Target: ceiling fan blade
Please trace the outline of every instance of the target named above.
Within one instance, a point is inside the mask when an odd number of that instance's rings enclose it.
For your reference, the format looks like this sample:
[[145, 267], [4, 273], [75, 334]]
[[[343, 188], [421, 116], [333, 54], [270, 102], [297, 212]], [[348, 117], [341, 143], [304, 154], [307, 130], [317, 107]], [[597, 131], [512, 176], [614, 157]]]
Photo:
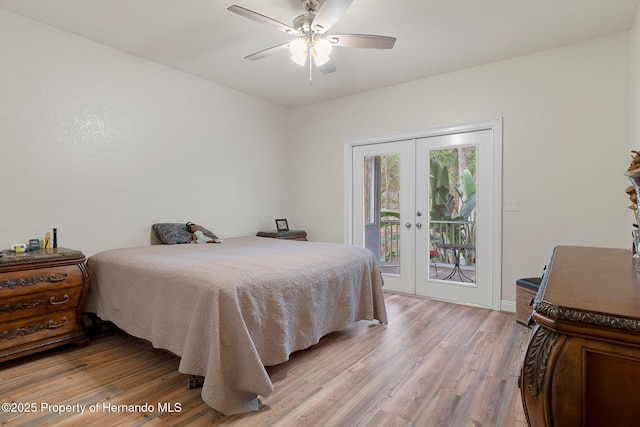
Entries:
[[317, 67], [323, 75], [324, 74], [328, 74], [336, 71], [336, 69], [335, 65], [331, 59], [330, 58], [327, 62], [322, 65]]
[[360, 34], [333, 34], [326, 37], [329, 42], [336, 46], [345, 47], [380, 49], [390, 49], [394, 46], [396, 39], [395, 37], [382, 36], [378, 35]]
[[318, 10], [314, 19], [311, 25], [311, 28], [316, 30], [318, 33], [323, 34], [327, 31], [339, 20], [349, 7], [353, 0], [326, 0]]
[[289, 49], [289, 43], [279, 45], [275, 46], [256, 52], [245, 57], [245, 59], [254, 60], [260, 59], [273, 54]]
[[292, 35], [299, 35], [299, 32], [290, 26], [258, 13], [248, 9], [242, 7], [237, 5], [232, 5], [226, 9], [241, 16], [250, 19], [259, 23], [268, 25], [274, 28]]

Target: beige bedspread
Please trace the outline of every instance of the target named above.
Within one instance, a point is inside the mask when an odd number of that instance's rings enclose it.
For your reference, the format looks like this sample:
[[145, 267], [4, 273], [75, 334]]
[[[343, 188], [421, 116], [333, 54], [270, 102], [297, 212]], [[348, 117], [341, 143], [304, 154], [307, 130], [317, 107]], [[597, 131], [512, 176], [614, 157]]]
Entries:
[[367, 250], [349, 245], [282, 240], [258, 237], [227, 238], [220, 244], [159, 245], [109, 250], [90, 257], [87, 263], [92, 283], [85, 310], [113, 323], [130, 334], [150, 341], [154, 347], [166, 349], [181, 357], [179, 372], [205, 376], [201, 397], [208, 405], [226, 415], [258, 410], [258, 395], [268, 396], [274, 388], [264, 367], [285, 362], [291, 353], [314, 345], [327, 333], [352, 327], [357, 320], [378, 320], [386, 324], [387, 319], [382, 290], [382, 280], [375, 257]]

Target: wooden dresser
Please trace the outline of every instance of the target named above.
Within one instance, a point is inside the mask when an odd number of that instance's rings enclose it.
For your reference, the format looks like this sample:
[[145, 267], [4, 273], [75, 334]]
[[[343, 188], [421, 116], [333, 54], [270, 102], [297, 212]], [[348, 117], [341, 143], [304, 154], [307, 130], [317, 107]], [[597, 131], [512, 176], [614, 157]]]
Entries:
[[530, 426], [557, 426], [561, 427], [584, 426], [632, 426], [640, 423], [640, 273], [636, 271], [630, 250], [560, 246], [555, 248], [533, 305], [533, 318], [535, 322], [526, 353], [519, 381], [524, 409]]
[[79, 251], [61, 248], [15, 254], [6, 250], [0, 258], [0, 362], [72, 342], [81, 345], [88, 342], [82, 316], [82, 307], [89, 288], [89, 276], [84, 262], [86, 257]]

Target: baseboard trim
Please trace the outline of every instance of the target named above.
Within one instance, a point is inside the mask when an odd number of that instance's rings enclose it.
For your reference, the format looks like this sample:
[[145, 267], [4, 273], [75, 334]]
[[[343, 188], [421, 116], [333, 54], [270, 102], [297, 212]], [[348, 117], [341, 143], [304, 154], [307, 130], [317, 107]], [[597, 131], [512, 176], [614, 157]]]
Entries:
[[513, 312], [514, 314], [516, 311], [516, 302], [514, 301], [502, 300], [501, 303], [501, 311]]

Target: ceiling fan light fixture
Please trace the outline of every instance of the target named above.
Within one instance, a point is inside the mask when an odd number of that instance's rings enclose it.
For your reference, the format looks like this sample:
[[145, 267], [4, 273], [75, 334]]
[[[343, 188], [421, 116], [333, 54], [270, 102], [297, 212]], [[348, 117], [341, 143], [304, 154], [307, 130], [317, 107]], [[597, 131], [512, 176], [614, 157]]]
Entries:
[[315, 41], [314, 46], [314, 50], [319, 56], [324, 58], [324, 57], [328, 58], [330, 55], [332, 51], [332, 45], [327, 39], [323, 38], [320, 38]]
[[298, 38], [289, 45], [291, 56], [291, 60], [297, 64], [301, 66], [305, 65], [308, 54], [309, 47], [306, 39], [302, 38]]
[[291, 56], [291, 60], [295, 63], [300, 66], [304, 66], [306, 63], [307, 54], [306, 53], [300, 56]]
[[321, 66], [327, 63], [330, 59], [330, 55], [332, 51], [332, 47], [331, 43], [327, 40], [323, 38], [318, 38], [314, 43], [314, 50], [313, 55], [316, 66]]
[[315, 52], [314, 51], [314, 56], [313, 54], [315, 65], [317, 66], [321, 66], [325, 64], [329, 61], [330, 57], [329, 56], [325, 56], [323, 57], [317, 54], [319, 53]]

